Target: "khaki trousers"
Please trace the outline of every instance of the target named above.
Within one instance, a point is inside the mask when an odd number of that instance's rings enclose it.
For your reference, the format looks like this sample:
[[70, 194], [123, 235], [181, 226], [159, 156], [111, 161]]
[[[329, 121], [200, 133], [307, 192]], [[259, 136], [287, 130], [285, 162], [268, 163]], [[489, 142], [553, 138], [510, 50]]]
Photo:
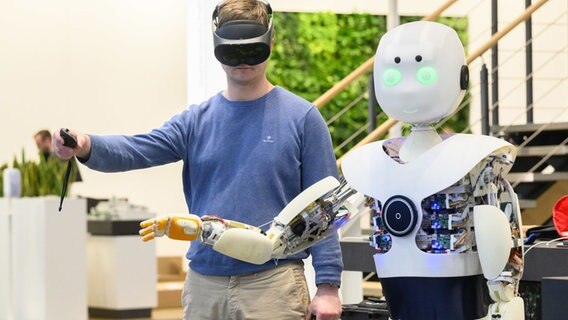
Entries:
[[304, 319], [309, 305], [309, 295], [302, 262], [282, 264], [265, 271], [237, 276], [205, 276], [189, 270], [185, 282], [182, 298], [182, 303], [184, 310], [184, 320], [242, 320], [266, 319], [281, 320]]

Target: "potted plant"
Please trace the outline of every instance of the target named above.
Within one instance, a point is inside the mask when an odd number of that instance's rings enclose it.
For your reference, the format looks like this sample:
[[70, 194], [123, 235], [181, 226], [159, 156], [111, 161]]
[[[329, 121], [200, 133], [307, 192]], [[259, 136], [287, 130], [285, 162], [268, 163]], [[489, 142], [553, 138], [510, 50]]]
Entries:
[[[76, 320], [87, 320], [86, 221], [86, 201], [82, 199], [66, 199], [62, 213], [58, 211], [63, 183], [68, 163], [53, 157], [45, 158], [41, 153], [38, 161], [28, 159], [22, 150], [20, 158], [15, 157], [11, 164], [0, 165], [0, 172], [10, 167], [19, 170], [21, 174], [22, 198], [0, 198], [0, 232], [7, 235], [0, 236], [0, 249], [3, 253], [0, 265], [0, 282], [9, 284], [0, 291], [0, 319], [8, 318], [4, 312], [11, 310], [11, 319]], [[69, 178], [69, 183], [73, 182], [78, 171], [75, 164]], [[0, 196], [5, 191], [0, 188]]]
[[[14, 157], [11, 167], [20, 171], [22, 184], [22, 197], [34, 197], [52, 195], [60, 195], [63, 187], [64, 177], [69, 162], [60, 160], [54, 157], [45, 158], [43, 154], [39, 153], [39, 161], [27, 159], [25, 152], [22, 150], [20, 159]], [[3, 170], [9, 167], [7, 163], [0, 166], [0, 197], [4, 197], [2, 176]], [[75, 182], [78, 172], [77, 167], [73, 164], [69, 179], [69, 183]], [[69, 188], [67, 188], [66, 196], [69, 192]]]

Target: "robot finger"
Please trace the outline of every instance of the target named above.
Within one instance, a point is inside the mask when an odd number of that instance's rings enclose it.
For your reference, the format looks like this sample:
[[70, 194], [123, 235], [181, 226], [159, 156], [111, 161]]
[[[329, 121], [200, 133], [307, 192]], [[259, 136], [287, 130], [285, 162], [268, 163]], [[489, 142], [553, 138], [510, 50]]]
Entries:
[[154, 227], [155, 226], [151, 225], [145, 228], [140, 230], [139, 233], [142, 236], [144, 236], [155, 233], [154, 232]]
[[152, 231], [152, 233], [146, 235], [142, 237], [142, 240], [145, 242], [151, 241], [151, 240], [155, 239], [155, 235]]
[[151, 226], [155, 224], [156, 223], [155, 219], [150, 219], [143, 221], [140, 223], [140, 225], [141, 228], [146, 228]]

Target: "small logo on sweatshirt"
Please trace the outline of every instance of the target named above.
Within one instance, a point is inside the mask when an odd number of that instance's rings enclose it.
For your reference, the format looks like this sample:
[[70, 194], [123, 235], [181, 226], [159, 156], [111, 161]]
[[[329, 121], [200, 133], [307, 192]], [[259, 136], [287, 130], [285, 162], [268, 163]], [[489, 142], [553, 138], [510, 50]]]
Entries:
[[267, 136], [263, 139], [264, 144], [265, 143], [274, 143], [274, 142], [273, 138], [269, 135]]

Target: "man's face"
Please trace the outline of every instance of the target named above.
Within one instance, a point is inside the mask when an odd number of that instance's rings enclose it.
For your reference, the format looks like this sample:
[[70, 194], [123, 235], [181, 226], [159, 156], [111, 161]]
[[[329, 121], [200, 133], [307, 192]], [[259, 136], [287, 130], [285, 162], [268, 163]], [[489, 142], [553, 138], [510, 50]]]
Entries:
[[42, 136], [38, 135], [34, 137], [36, 142], [37, 147], [44, 155], [48, 155], [51, 151], [51, 139], [49, 138], [43, 138]]

